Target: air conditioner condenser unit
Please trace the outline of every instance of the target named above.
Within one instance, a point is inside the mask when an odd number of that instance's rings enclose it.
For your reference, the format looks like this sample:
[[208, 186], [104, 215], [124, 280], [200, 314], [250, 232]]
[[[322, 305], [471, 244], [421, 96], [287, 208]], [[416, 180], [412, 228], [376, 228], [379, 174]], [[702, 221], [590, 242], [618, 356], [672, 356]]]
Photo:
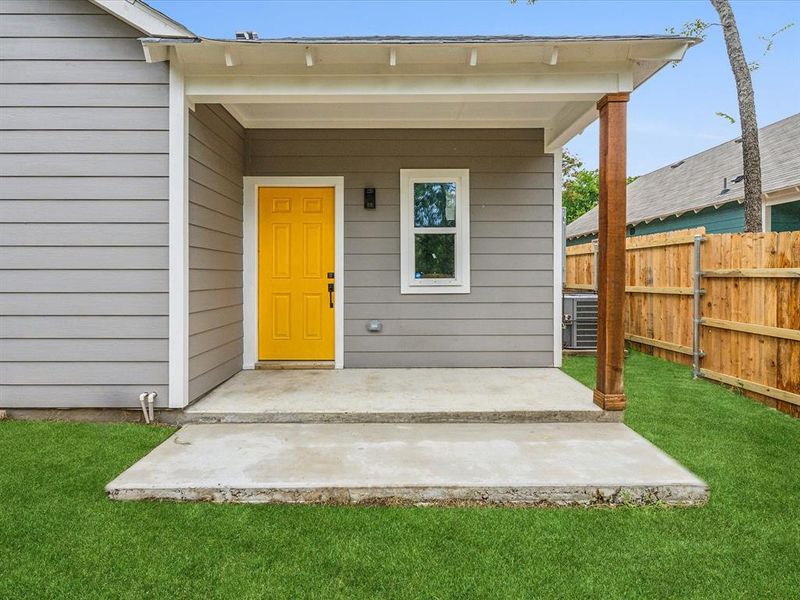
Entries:
[[597, 323], [598, 303], [597, 294], [591, 293], [571, 293], [563, 295], [563, 347], [569, 349], [594, 350], [597, 346]]

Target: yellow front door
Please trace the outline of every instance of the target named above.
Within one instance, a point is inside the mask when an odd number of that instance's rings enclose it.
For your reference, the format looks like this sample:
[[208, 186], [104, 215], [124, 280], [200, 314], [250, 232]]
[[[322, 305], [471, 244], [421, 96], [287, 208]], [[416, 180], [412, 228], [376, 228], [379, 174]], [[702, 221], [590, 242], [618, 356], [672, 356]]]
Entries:
[[259, 360], [334, 360], [334, 315], [332, 286], [334, 282], [334, 188], [263, 187], [259, 189], [259, 309]]

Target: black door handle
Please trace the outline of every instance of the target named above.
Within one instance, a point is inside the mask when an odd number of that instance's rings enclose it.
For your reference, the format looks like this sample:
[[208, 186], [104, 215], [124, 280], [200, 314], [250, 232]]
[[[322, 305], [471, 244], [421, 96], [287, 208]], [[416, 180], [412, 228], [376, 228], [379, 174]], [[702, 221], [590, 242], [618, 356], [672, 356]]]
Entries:
[[329, 306], [330, 308], [334, 308], [333, 294], [334, 290], [334, 283], [328, 283], [329, 301]]

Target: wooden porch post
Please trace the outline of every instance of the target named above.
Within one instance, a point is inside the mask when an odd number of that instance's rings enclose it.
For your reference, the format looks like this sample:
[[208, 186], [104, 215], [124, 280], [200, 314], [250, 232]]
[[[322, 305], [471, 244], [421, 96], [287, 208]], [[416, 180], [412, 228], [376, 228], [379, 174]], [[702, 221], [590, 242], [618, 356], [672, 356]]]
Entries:
[[613, 93], [605, 96], [598, 104], [600, 119], [599, 177], [598, 292], [597, 376], [593, 402], [605, 410], [624, 410], [626, 403], [623, 384], [624, 326], [623, 322], [625, 295], [626, 263], [625, 239], [626, 235], [626, 110], [629, 93]]

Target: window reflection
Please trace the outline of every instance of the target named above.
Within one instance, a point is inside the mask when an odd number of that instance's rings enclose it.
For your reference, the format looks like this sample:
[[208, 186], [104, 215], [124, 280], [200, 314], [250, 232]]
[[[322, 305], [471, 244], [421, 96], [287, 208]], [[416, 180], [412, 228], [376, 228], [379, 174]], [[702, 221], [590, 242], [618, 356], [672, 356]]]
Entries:
[[445, 182], [443, 183], [414, 183], [414, 227], [456, 227], [456, 182]]

